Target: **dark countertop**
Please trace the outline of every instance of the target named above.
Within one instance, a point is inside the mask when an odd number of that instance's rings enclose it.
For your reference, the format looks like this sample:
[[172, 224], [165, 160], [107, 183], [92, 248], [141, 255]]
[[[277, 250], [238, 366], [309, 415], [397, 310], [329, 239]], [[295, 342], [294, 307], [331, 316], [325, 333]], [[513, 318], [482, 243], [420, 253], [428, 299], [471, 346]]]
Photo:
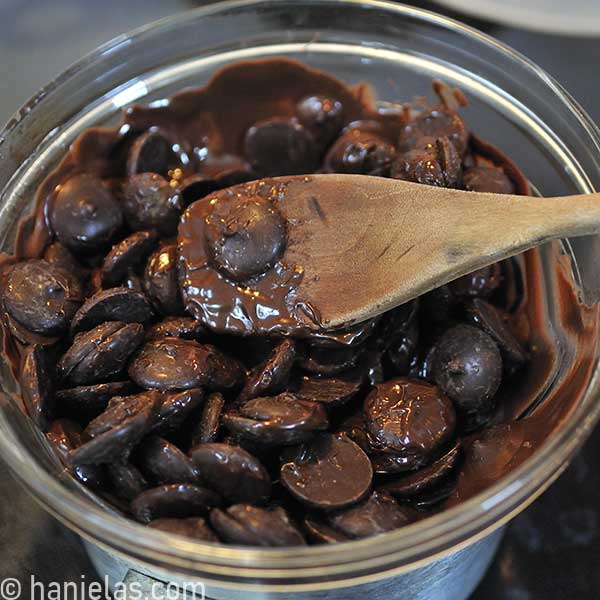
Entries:
[[[600, 432], [599, 428], [560, 479], [542, 497], [511, 523], [494, 563], [473, 598], [478, 600], [595, 599], [600, 597], [600, 474], [596, 464], [600, 453]], [[41, 0], [4, 0], [0, 10], [0, 123], [4, 120], [43, 83], [97, 44], [142, 23], [191, 6], [193, 2], [166, 0], [130, 0], [125, 3], [109, 0], [99, 3], [80, 3], [73, 0], [54, 0], [51, 4]], [[0, 463], [0, 580], [11, 577], [21, 581], [26, 592], [32, 574], [39, 582], [67, 581], [80, 582], [83, 574], [89, 583], [95, 576], [78, 539], [42, 510], [12, 478]], [[600, 122], [600, 103], [596, 98], [600, 89], [597, 78], [598, 40], [547, 36], [481, 23], [474, 23], [530, 57], [557, 78], [596, 120]]]

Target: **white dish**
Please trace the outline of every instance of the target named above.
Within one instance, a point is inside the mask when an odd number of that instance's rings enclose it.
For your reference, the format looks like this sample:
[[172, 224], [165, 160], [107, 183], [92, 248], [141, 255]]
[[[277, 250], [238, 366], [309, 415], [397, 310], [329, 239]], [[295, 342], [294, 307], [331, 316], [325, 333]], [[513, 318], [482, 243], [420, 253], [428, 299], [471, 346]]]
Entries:
[[571, 0], [567, 3], [563, 0], [434, 0], [439, 4], [464, 13], [489, 20], [522, 28], [546, 32], [583, 36], [600, 36], [600, 2], [596, 0]]

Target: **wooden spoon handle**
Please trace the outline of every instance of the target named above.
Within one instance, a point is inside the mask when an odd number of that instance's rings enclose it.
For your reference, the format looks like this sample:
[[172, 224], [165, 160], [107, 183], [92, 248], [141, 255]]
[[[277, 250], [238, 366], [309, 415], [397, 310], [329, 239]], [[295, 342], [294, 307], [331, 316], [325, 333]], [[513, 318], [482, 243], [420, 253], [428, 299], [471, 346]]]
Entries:
[[[537, 237], [541, 240], [546, 239], [570, 237], [592, 234], [600, 231], [600, 193], [588, 194], [550, 198], [511, 196], [511, 204], [510, 213], [512, 219], [518, 219], [520, 214], [522, 219], [520, 223], [524, 226], [528, 222], [532, 233], [536, 231], [540, 232]], [[496, 202], [502, 210], [502, 198], [496, 198]]]
[[[485, 259], [492, 254], [495, 261], [511, 256], [550, 240], [598, 233], [600, 229], [600, 193], [593, 194], [548, 198], [498, 195], [494, 194], [473, 194], [472, 200], [462, 192], [458, 192], [461, 196], [461, 215], [449, 217], [449, 225], [455, 228], [453, 236], [462, 247], [457, 246], [456, 251], [457, 256], [462, 256], [467, 249], [474, 259]], [[452, 194], [447, 196], [448, 202], [452, 202]]]
[[285, 218], [294, 223], [285, 257], [286, 262], [304, 266], [306, 274], [298, 291], [298, 298], [308, 305], [318, 307], [324, 327], [335, 327], [369, 318], [461, 276], [554, 239], [600, 232], [600, 194], [547, 198], [478, 193], [447, 189], [361, 175], [316, 175], [307, 183], [300, 181], [291, 183], [289, 189], [291, 201], [282, 205]]

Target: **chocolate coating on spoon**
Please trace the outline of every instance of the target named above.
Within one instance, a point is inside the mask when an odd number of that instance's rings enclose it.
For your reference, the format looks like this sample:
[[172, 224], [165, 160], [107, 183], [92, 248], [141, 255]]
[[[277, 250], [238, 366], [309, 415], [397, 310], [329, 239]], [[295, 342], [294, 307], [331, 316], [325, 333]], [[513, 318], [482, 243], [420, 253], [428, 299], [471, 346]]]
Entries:
[[178, 237], [180, 260], [180, 285], [186, 310], [205, 326], [219, 333], [246, 335], [258, 334], [263, 335], [283, 334], [299, 338], [317, 338], [324, 343], [351, 345], [364, 339], [373, 329], [376, 321], [370, 320], [347, 329], [329, 330], [322, 329], [318, 309], [299, 298], [297, 292], [304, 277], [303, 265], [286, 263], [281, 258], [289, 242], [290, 219], [280, 210], [290, 184], [302, 186], [311, 179], [307, 177], [258, 180], [222, 190], [193, 203], [183, 214]]
[[227, 189], [191, 205], [183, 215], [178, 238], [181, 259], [180, 281], [186, 310], [212, 330], [245, 335], [256, 333], [301, 333], [310, 329], [302, 322], [311, 318], [311, 308], [296, 302], [295, 291], [303, 275], [302, 268], [278, 263], [286, 243], [285, 223], [276, 206], [276, 199], [285, 192], [285, 183], [271, 184], [266, 180]]

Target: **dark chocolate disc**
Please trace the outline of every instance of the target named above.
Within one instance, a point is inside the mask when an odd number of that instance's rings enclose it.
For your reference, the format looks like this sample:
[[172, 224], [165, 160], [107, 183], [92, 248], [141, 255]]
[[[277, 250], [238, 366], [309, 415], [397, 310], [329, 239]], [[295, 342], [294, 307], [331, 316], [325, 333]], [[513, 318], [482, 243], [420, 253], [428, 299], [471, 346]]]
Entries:
[[281, 468], [281, 482], [295, 498], [313, 508], [330, 509], [342, 508], [356, 503], [363, 499], [370, 491], [373, 472], [369, 459], [357, 444], [344, 435], [324, 433], [317, 436], [311, 441], [299, 447], [292, 460], [283, 464]]

